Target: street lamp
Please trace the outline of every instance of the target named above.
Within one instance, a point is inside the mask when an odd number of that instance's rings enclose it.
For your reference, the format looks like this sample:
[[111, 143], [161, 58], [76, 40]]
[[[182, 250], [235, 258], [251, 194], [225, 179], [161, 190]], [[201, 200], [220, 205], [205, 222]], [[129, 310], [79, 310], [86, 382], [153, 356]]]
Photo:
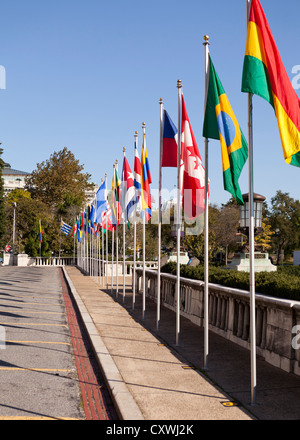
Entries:
[[280, 230], [277, 228], [276, 227], [275, 234], [277, 238], [277, 267], [279, 263], [279, 234]]
[[[262, 214], [263, 202], [267, 199], [263, 196], [255, 193], [253, 194], [254, 210], [254, 230], [255, 236], [262, 231]], [[241, 205], [240, 210], [240, 223], [239, 232], [249, 236], [249, 225], [250, 227], [249, 218], [250, 218], [249, 196], [247, 193], [242, 196], [244, 201], [244, 205]]]

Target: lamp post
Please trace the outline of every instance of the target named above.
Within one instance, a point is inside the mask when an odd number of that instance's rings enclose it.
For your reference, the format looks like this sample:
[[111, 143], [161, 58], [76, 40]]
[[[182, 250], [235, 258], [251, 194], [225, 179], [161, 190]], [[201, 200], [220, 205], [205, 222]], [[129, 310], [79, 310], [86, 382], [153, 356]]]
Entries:
[[279, 234], [280, 230], [278, 228], [275, 230], [275, 234], [277, 238], [277, 267], [279, 263]]
[[[254, 233], [255, 235], [259, 234], [262, 230], [262, 214], [263, 202], [267, 199], [263, 196], [255, 193], [253, 194], [254, 208]], [[239, 231], [249, 237], [249, 197], [248, 193], [243, 195], [244, 204], [240, 208], [240, 224]]]

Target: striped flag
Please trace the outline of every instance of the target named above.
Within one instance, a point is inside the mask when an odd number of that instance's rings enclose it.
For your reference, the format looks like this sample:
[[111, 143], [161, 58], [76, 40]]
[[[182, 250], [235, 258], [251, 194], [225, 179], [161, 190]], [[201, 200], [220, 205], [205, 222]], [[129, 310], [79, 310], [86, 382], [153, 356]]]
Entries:
[[72, 229], [72, 227], [61, 220], [61, 232], [62, 232], [67, 236], [70, 232]]
[[285, 161], [289, 164], [300, 167], [300, 101], [292, 85], [284, 66], [265, 15], [259, 0], [252, 0], [249, 18], [246, 47], [243, 70], [242, 87], [242, 92], [255, 94], [265, 99], [274, 108], [277, 120], [283, 151]]
[[39, 240], [41, 244], [43, 240], [43, 232], [41, 224], [41, 220], [39, 220]]
[[146, 143], [146, 135], [144, 132], [141, 161], [141, 196], [142, 210], [145, 215], [145, 220], [150, 220], [152, 213], [151, 204], [151, 200], [150, 185], [152, 182], [149, 163], [147, 152]]

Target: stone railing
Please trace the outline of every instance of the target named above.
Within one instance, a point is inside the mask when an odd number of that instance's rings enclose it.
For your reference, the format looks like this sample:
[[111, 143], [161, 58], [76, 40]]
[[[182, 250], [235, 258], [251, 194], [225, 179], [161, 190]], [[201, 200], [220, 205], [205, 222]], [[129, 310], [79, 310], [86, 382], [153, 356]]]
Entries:
[[73, 257], [31, 257], [26, 254], [22, 254], [14, 255], [6, 253], [4, 255], [4, 260], [3, 265], [26, 266], [67, 266], [76, 264], [76, 259]]
[[[280, 299], [259, 294], [256, 294], [256, 340], [257, 354], [263, 357], [268, 362], [286, 371], [300, 375], [300, 348], [295, 347], [296, 329], [297, 324], [300, 331], [300, 302], [296, 301]], [[209, 284], [209, 329], [214, 332], [250, 350], [250, 311], [249, 292], [213, 284]], [[203, 327], [204, 315], [204, 282], [189, 279], [181, 278], [180, 285], [180, 314], [198, 325]], [[161, 273], [161, 304], [174, 310], [176, 306], [176, 275]], [[156, 301], [157, 295], [157, 272], [147, 270], [145, 282], [146, 295]], [[143, 271], [139, 268], [136, 273], [136, 282], [137, 290], [141, 292], [142, 286]]]
[[[123, 261], [119, 259], [118, 262], [114, 259], [113, 264], [109, 259], [108, 263], [104, 260], [98, 258], [92, 257], [79, 257], [77, 261], [77, 265], [84, 273], [89, 275], [96, 276], [102, 275], [106, 276], [106, 270], [109, 276], [111, 276], [113, 266], [113, 271], [114, 275], [123, 275]], [[133, 272], [134, 261], [125, 260], [125, 275], [132, 276]], [[154, 261], [146, 261], [145, 265], [147, 269], [158, 269], [158, 263]], [[136, 261], [136, 268], [141, 268], [143, 265], [143, 261]]]

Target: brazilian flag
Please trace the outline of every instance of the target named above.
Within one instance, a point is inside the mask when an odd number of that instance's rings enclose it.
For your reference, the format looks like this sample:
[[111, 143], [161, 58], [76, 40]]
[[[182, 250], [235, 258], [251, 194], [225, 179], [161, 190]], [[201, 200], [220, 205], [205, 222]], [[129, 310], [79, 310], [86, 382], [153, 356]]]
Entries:
[[221, 82], [216, 72], [210, 57], [209, 58], [209, 77], [205, 113], [203, 129], [203, 137], [220, 140], [223, 169], [223, 175], [224, 189], [232, 194], [238, 204], [243, 205], [244, 203], [238, 181], [244, 165], [248, 157], [248, 144], [241, 130], [230, 104]]

